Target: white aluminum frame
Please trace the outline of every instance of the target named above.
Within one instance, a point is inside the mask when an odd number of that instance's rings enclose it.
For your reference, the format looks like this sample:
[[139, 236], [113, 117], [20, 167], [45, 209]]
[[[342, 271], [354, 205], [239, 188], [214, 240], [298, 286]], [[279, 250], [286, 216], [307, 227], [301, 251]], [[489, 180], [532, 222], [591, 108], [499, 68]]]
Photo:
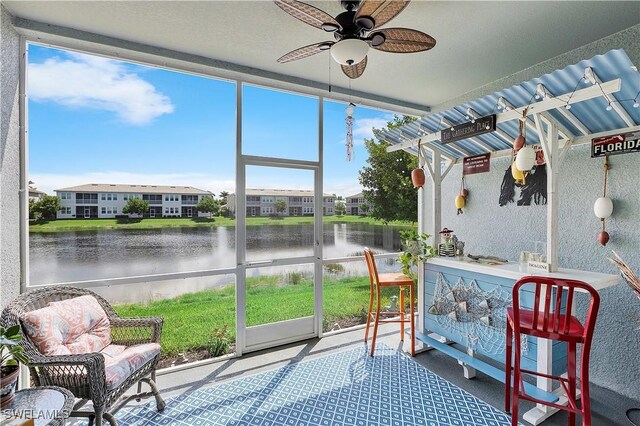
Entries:
[[[236, 355], [240, 356], [247, 347], [245, 334], [246, 324], [246, 295], [239, 289], [247, 287], [244, 277], [246, 258], [246, 199], [244, 166], [248, 163], [263, 165], [267, 163], [275, 167], [295, 167], [303, 169], [313, 169], [315, 173], [314, 192], [321, 195], [315, 197], [314, 208], [315, 212], [314, 231], [316, 238], [313, 256], [289, 259], [278, 259], [277, 264], [314, 263], [314, 306], [313, 333], [304, 337], [322, 337], [322, 291], [323, 265], [331, 263], [364, 262], [364, 256], [323, 259], [322, 234], [323, 217], [322, 213], [323, 199], [323, 114], [324, 101], [345, 102], [340, 94], [328, 98], [301, 87], [294, 90], [277, 84], [265, 86], [270, 89], [285, 91], [318, 99], [318, 161], [302, 161], [242, 155], [242, 85], [257, 83], [226, 77], [209, 67], [144, 55], [137, 56], [135, 52], [95, 45], [90, 47], [72, 40], [64, 40], [45, 34], [20, 36], [20, 85], [19, 89], [20, 121], [20, 227], [20, 257], [21, 267], [20, 292], [52, 285], [68, 285], [85, 288], [109, 287], [141, 283], [236, 274]], [[28, 175], [28, 113], [27, 90], [28, 43], [74, 51], [142, 64], [172, 71], [236, 83], [236, 212], [243, 212], [236, 217], [236, 267], [122, 277], [96, 279], [59, 283], [30, 284], [29, 269]], [[397, 257], [397, 253], [377, 254], [377, 258]], [[363, 104], [375, 109], [380, 107], [362, 100]], [[282, 339], [270, 345], [285, 343]], [[393, 109], [401, 111], [402, 107]], [[288, 341], [297, 340], [299, 336]], [[255, 345], [251, 350], [258, 349]]]
[[[237, 82], [237, 112], [236, 173], [236, 250], [237, 254], [236, 281], [236, 299], [237, 331], [236, 350], [238, 355], [265, 348], [320, 336], [322, 331], [322, 217], [323, 195], [322, 169], [323, 139], [323, 98], [318, 96], [318, 161], [311, 161], [251, 155], [243, 154], [242, 121], [243, 83]], [[305, 256], [248, 262], [246, 258], [246, 166], [275, 167], [273, 168], [308, 170], [313, 172], [314, 178], [314, 240], [312, 256]], [[314, 316], [249, 327], [246, 324], [246, 277], [247, 269], [263, 266], [281, 266], [313, 263], [314, 275]]]

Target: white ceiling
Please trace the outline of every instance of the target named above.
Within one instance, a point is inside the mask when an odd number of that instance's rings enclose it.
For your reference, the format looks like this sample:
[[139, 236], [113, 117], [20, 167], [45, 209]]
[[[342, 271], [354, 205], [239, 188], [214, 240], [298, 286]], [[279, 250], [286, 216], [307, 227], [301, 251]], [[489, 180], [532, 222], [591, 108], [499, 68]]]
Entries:
[[[351, 89], [422, 105], [435, 105], [543, 61], [639, 23], [640, 19], [640, 2], [545, 1], [539, 2], [502, 1], [495, 2], [415, 1], [385, 27], [406, 27], [421, 30], [436, 38], [437, 44], [433, 50], [414, 54], [394, 54], [377, 51], [370, 51], [367, 69], [361, 78], [351, 81]], [[277, 64], [276, 59], [285, 53], [298, 47], [329, 39], [330, 35], [294, 19], [270, 1], [6, 1], [2, 2], [14, 16], [197, 55], [295, 77], [349, 88], [349, 80], [331, 60], [328, 52], [287, 64]], [[342, 11], [338, 0], [309, 2], [334, 16]]]

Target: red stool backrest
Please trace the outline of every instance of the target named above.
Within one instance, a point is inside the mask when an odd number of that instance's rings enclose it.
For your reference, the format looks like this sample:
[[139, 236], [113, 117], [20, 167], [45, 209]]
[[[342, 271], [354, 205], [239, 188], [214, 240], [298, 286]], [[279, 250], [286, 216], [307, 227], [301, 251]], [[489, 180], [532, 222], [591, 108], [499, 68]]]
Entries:
[[[519, 328], [520, 320], [520, 288], [526, 285], [534, 286], [533, 319], [533, 328], [538, 332], [552, 334], [567, 335], [570, 331], [574, 293], [577, 288], [585, 291], [590, 297], [588, 308], [584, 324], [583, 343], [591, 340], [600, 302], [600, 297], [596, 290], [588, 284], [577, 280], [567, 280], [536, 276], [526, 276], [515, 283], [513, 288], [512, 301], [514, 313], [514, 326]], [[564, 290], [567, 290], [567, 297], [565, 309], [564, 321], [561, 321], [561, 307]]]

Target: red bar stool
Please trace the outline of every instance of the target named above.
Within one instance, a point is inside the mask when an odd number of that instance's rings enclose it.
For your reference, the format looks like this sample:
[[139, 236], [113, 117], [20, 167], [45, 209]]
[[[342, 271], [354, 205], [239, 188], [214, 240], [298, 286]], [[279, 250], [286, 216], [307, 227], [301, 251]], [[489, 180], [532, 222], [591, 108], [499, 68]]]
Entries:
[[[370, 300], [365, 333], [365, 343], [368, 339], [369, 330], [372, 317], [374, 320], [374, 327], [371, 346], [371, 356], [374, 355], [378, 326], [380, 322], [398, 322], [401, 324], [400, 329], [400, 340], [404, 341], [405, 314], [404, 309], [404, 293], [405, 287], [409, 287], [410, 297], [410, 312], [411, 346], [411, 355], [415, 356], [415, 330], [414, 307], [414, 284], [413, 279], [402, 273], [390, 273], [378, 274], [373, 252], [369, 248], [365, 248], [364, 251], [370, 279]], [[380, 319], [380, 315], [381, 301], [380, 297], [381, 289], [385, 287], [400, 287], [400, 296], [399, 311], [389, 312], [384, 312], [385, 315], [395, 316], [399, 316], [401, 319]], [[375, 313], [373, 310], [374, 294], [377, 301]]]
[[[589, 360], [592, 338], [600, 302], [599, 294], [589, 285], [581, 281], [565, 280], [534, 276], [527, 276], [516, 282], [513, 288], [512, 305], [507, 311], [506, 344], [505, 411], [509, 412], [511, 393], [512, 348], [515, 341], [515, 354], [513, 369], [513, 398], [511, 406], [512, 425], [518, 425], [518, 402], [522, 399], [564, 410], [569, 412], [569, 425], [574, 425], [576, 413], [581, 413], [583, 426], [591, 426], [591, 412], [589, 390]], [[520, 368], [521, 350], [521, 335], [525, 335], [567, 342], [567, 378], [545, 374]], [[536, 399], [525, 394], [522, 381], [522, 373], [543, 377], [559, 381], [568, 399], [568, 405], [564, 406]], [[574, 292], [577, 288], [591, 295], [584, 325], [576, 317], [571, 315]], [[520, 288], [528, 284], [535, 289], [533, 309], [520, 308]], [[576, 394], [576, 362], [577, 344], [582, 344], [580, 375], [581, 408], [577, 407]], [[566, 290], [566, 314], [561, 314], [561, 304]]]

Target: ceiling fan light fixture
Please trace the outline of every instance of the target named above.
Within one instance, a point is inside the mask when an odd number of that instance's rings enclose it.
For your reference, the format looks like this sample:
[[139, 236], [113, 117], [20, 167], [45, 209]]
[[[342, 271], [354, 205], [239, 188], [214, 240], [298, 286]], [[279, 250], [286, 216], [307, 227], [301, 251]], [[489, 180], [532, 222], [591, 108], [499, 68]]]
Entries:
[[368, 52], [369, 46], [366, 42], [355, 38], [348, 38], [340, 41], [332, 45], [330, 51], [332, 56], [335, 61], [343, 65], [351, 65], [359, 63], [364, 59]]

